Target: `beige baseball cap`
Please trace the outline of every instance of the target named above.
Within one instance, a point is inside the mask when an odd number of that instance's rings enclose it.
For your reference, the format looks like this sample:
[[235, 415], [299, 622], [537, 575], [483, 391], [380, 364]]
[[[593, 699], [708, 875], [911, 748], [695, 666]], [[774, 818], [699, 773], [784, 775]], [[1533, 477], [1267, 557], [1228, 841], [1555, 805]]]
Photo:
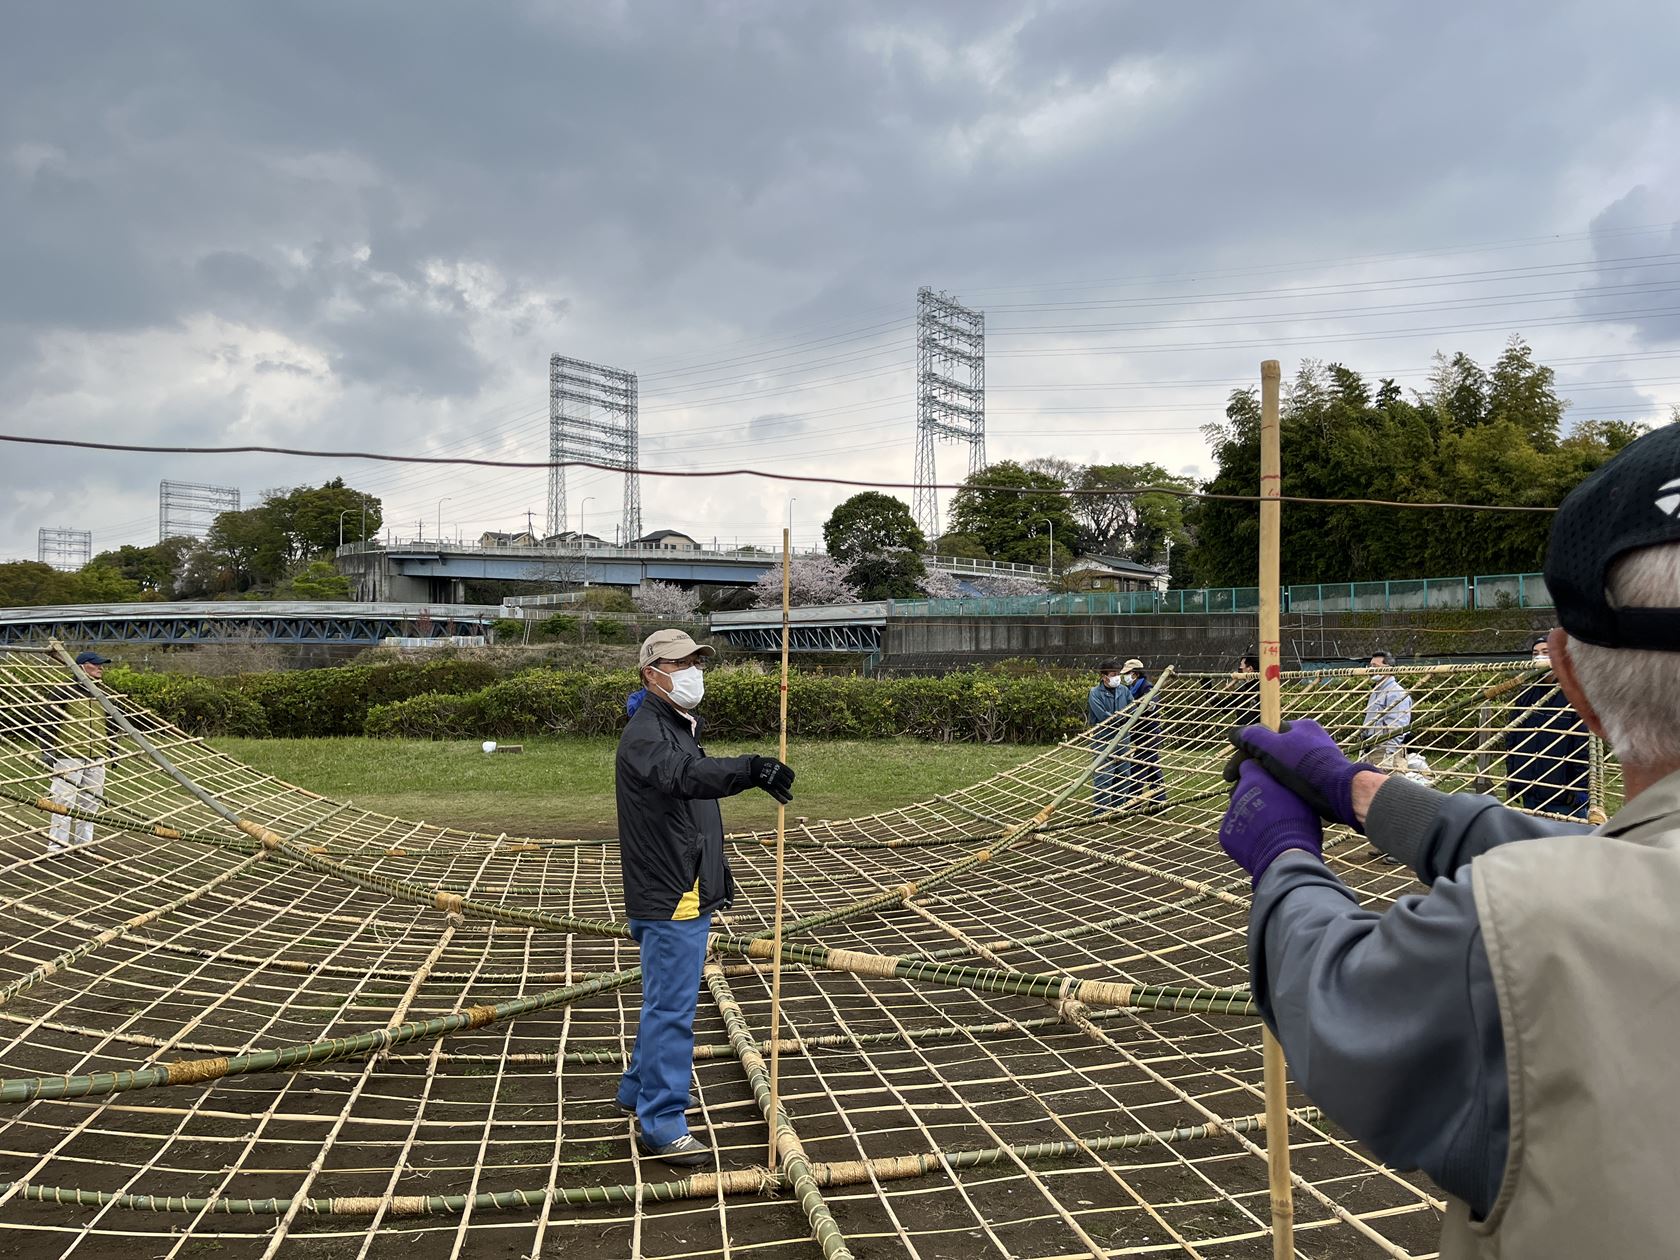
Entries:
[[1122, 669], [1126, 672], [1141, 672], [1145, 669], [1142, 661], [1136, 658], [1129, 658], [1124, 663]]
[[639, 657], [639, 669], [663, 660], [679, 660], [697, 653], [705, 657], [715, 656], [715, 650], [710, 644], [698, 644], [685, 632], [675, 629], [662, 629], [648, 636], [641, 645]]

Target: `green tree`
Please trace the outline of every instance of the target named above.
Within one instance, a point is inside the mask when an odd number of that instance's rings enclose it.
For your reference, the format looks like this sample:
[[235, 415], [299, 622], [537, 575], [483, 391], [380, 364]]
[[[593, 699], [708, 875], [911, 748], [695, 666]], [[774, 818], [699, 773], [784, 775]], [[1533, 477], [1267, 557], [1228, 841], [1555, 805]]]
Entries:
[[32, 560], [0, 564], [0, 606], [14, 607], [129, 602], [145, 597], [141, 587], [110, 566], [90, 564], [77, 572], [65, 572]]
[[1155, 463], [1139, 464], [1094, 465], [1081, 470], [1072, 499], [1072, 510], [1082, 527], [1080, 542], [1086, 549], [1143, 563], [1155, 563], [1162, 557], [1168, 537], [1176, 547], [1189, 541], [1184, 522], [1185, 499], [1169, 495], [1134, 495], [1113, 493], [1145, 486], [1159, 486], [1189, 490], [1195, 489], [1195, 479], [1171, 474]]
[[345, 541], [361, 540], [365, 521], [366, 536], [372, 537], [382, 523], [379, 499], [346, 486], [340, 477], [317, 487], [304, 486], [268, 491], [259, 506], [218, 515], [205, 538], [206, 557], [188, 556], [182, 566], [185, 586], [195, 589], [211, 588], [213, 593], [271, 590], [301, 565], [330, 554], [338, 544], [341, 526]]
[[921, 555], [927, 544], [907, 505], [896, 497], [876, 492], [861, 492], [838, 505], [823, 528], [827, 554], [844, 567], [846, 580], [865, 599], [912, 598], [918, 595], [925, 570]]
[[94, 556], [90, 565], [112, 569], [129, 581], [134, 583], [150, 598], [174, 598], [174, 583], [183, 567], [186, 556], [194, 545], [193, 540], [185, 537], [172, 537], [146, 547], [127, 545]]
[[943, 557], [966, 559], [988, 560], [992, 558], [985, 548], [973, 535], [954, 532], [946, 532], [934, 544], [934, 554]]
[[895, 550], [907, 550], [918, 557], [926, 546], [926, 541], [908, 506], [896, 497], [877, 492], [862, 492], [838, 504], [823, 528], [826, 551], [839, 562], [848, 565]]
[[1001, 560], [1044, 565], [1047, 559], [1047, 535], [1052, 524], [1057, 538], [1078, 539], [1080, 527], [1071, 510], [1069, 497], [1059, 478], [1005, 460], [970, 476], [953, 498], [950, 515], [953, 532], [972, 536], [992, 557]]
[[[1280, 426], [1284, 495], [1310, 498], [1554, 507], [1586, 475], [1638, 434], [1631, 425], [1591, 420], [1560, 439], [1563, 405], [1553, 389], [1551, 370], [1535, 363], [1527, 346], [1514, 338], [1490, 374], [1464, 354], [1437, 355], [1429, 391], [1409, 403], [1391, 381], [1382, 381], [1374, 395], [1360, 375], [1338, 364], [1304, 363], [1286, 392]], [[1551, 520], [1549, 514], [1403, 509], [1375, 505], [1291, 503], [1285, 507], [1281, 562], [1285, 583], [1354, 581], [1535, 570], [1542, 564]], [[1187, 507], [1182, 518], [1192, 540], [1174, 579], [1212, 586], [1251, 585], [1257, 580], [1258, 511], [1255, 503], [1209, 499]], [[1219, 470], [1204, 488], [1218, 494], [1254, 496], [1259, 484], [1259, 404], [1253, 390], [1232, 394], [1224, 423], [1205, 430]]]
[[331, 562], [323, 560], [310, 561], [276, 588], [276, 597], [310, 601], [342, 601], [350, 599], [349, 579], [337, 570]]
[[858, 598], [867, 600], [915, 598], [922, 594], [922, 582], [927, 572], [920, 555], [908, 550], [900, 549], [861, 558], [845, 569], [846, 580], [857, 589]]

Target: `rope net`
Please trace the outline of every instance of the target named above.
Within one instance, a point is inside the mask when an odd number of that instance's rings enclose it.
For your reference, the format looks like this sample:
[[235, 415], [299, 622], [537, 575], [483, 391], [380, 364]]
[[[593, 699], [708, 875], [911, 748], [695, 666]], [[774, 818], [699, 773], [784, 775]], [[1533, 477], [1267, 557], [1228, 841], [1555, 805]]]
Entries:
[[[718, 922], [699, 1009], [692, 1131], [718, 1154], [718, 1170], [685, 1177], [640, 1155], [612, 1097], [637, 1025], [637, 951], [624, 932], [616, 845], [477, 834], [388, 817], [313, 794], [242, 765], [116, 695], [99, 710], [61, 653], [7, 649], [0, 669], [0, 1254], [28, 1256], [571, 1256], [1269, 1256], [1259, 1021], [1246, 993], [1247, 880], [1218, 849], [1227, 729], [1258, 711], [1253, 682], [1168, 672], [1149, 701], [966, 790], [868, 817], [797, 824], [788, 833], [780, 1167], [764, 1168], [774, 834], [732, 835], [739, 900]], [[1482, 790], [1561, 816], [1619, 803], [1620, 777], [1533, 666], [1478, 665], [1397, 670], [1410, 723], [1384, 726], [1368, 670], [1285, 675], [1285, 716], [1318, 716], [1348, 748], [1411, 759], [1407, 770], [1446, 791]], [[1443, 1204], [1421, 1180], [1386, 1169], [1295, 1095], [1291, 1121], [1297, 1249], [1306, 1256], [1400, 1256], [1433, 1253]], [[1417, 889], [1355, 834], [1331, 831], [1326, 859], [1368, 905]], [[77, 738], [105, 776], [70, 791], [61, 760]], [[93, 841], [50, 853], [48, 843], [92, 822]]]

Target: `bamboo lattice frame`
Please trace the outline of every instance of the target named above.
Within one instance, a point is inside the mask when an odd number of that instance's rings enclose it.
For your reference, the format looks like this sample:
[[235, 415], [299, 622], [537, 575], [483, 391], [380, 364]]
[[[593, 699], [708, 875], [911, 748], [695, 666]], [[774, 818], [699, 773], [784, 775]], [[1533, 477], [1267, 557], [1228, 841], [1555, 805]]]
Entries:
[[[12, 648], [0, 664], [0, 1254], [47, 1257], [596, 1255], [657, 1257], [906, 1254], [919, 1256], [1270, 1255], [1260, 1044], [1246, 985], [1247, 882], [1217, 848], [1226, 729], [1258, 707], [1253, 691], [1223, 676], [1164, 676], [1154, 703], [961, 792], [869, 817], [792, 826], [787, 837], [779, 1169], [764, 1169], [774, 833], [731, 837], [741, 896], [717, 929], [697, 1026], [695, 1133], [720, 1153], [720, 1172], [683, 1177], [641, 1158], [611, 1100], [639, 1004], [636, 949], [624, 936], [615, 845], [473, 834], [373, 814], [260, 774], [116, 697], [94, 844], [48, 856], [51, 778], [40, 749], [77, 677], [60, 655]], [[1530, 666], [1455, 666], [1397, 672], [1415, 702], [1410, 742], [1440, 789], [1504, 791], [1506, 735], [1526, 720], [1528, 764], [1557, 755], [1612, 813], [1621, 793], [1615, 761], [1533, 724], [1548, 690]], [[1297, 1248], [1305, 1255], [1398, 1256], [1433, 1252], [1441, 1204], [1421, 1181], [1380, 1167], [1297, 1096], [1291, 1099]], [[1371, 681], [1363, 670], [1284, 676], [1286, 717], [1315, 716], [1356, 749]], [[1090, 772], [1153, 742], [1168, 796], [1092, 817]], [[1380, 905], [1416, 886], [1354, 835], [1331, 833], [1327, 858], [1366, 903]]]

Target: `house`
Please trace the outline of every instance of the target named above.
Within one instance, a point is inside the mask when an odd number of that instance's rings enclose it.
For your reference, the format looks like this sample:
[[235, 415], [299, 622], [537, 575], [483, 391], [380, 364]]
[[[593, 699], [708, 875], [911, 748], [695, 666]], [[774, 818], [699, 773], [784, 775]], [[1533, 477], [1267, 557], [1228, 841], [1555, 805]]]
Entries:
[[1160, 589], [1164, 574], [1160, 567], [1145, 565], [1118, 557], [1100, 555], [1085, 555], [1065, 567], [1062, 574], [1074, 588], [1087, 590], [1142, 591]]
[[568, 548], [572, 549], [605, 547], [609, 545], [602, 539], [588, 532], [568, 531], [546, 536], [541, 541], [541, 545], [550, 548]]
[[507, 532], [487, 531], [480, 536], [478, 546], [486, 548], [517, 547], [537, 546], [537, 538], [529, 531]]
[[674, 530], [663, 529], [654, 531], [634, 540], [630, 545], [635, 548], [686, 551], [701, 550], [699, 544], [689, 536]]

